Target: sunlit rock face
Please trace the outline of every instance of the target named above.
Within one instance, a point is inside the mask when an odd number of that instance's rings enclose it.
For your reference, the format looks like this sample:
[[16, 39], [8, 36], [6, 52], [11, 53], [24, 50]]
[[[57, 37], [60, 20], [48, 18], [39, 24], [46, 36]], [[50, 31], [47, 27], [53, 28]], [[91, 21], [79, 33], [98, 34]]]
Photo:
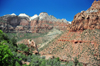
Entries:
[[30, 17], [30, 21], [36, 19], [38, 19], [39, 16], [36, 14], [34, 16]]
[[50, 16], [45, 12], [43, 12], [39, 14], [39, 20], [50, 20]]
[[16, 16], [16, 14], [14, 13], [10, 14], [13, 16]]
[[82, 31], [86, 29], [100, 29], [100, 1], [94, 1], [92, 5], [89, 9], [85, 11], [81, 11], [81, 13], [79, 13], [74, 16], [74, 20], [73, 20], [71, 25], [69, 26], [69, 30], [72, 31], [77, 31], [82, 30]]
[[29, 25], [29, 21], [25, 19], [21, 19], [20, 24], [20, 25], [24, 26], [28, 26]]
[[25, 17], [29, 18], [29, 16], [24, 13], [22, 13], [18, 15], [20, 16], [18, 17]]

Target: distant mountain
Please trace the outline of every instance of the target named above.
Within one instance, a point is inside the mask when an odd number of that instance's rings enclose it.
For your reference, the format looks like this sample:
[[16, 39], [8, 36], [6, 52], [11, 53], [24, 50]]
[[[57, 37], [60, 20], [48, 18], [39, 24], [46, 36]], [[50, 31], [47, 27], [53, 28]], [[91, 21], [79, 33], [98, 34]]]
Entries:
[[45, 12], [40, 13], [39, 15], [35, 14], [35, 15], [31, 17], [24, 13], [22, 13], [18, 15], [14, 14], [14, 13], [2, 16], [1, 18], [0, 16], [0, 29], [2, 29], [4, 31], [12, 31], [10, 32], [15, 31], [19, 31], [34, 32], [41, 32], [40, 29], [44, 29], [44, 31], [47, 31], [53, 28], [64, 29], [66, 29], [64, 28], [68, 26], [67, 25], [71, 23], [72, 22], [70, 22], [65, 19], [58, 19], [51, 15], [50, 16]]

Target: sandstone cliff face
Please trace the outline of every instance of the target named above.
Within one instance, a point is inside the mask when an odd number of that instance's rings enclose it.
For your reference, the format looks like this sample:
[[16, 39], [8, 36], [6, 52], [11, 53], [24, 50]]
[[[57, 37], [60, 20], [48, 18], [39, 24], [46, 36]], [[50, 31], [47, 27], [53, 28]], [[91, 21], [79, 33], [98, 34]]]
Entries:
[[80, 31], [81, 30], [82, 31], [86, 29], [100, 29], [100, 1], [94, 1], [92, 5], [89, 9], [85, 11], [81, 11], [81, 13], [79, 13], [74, 16], [74, 21], [73, 19], [71, 26], [70, 24], [68, 30], [73, 31]]
[[24, 26], [28, 26], [29, 25], [29, 21], [25, 19], [21, 19], [20, 24], [20, 25]]

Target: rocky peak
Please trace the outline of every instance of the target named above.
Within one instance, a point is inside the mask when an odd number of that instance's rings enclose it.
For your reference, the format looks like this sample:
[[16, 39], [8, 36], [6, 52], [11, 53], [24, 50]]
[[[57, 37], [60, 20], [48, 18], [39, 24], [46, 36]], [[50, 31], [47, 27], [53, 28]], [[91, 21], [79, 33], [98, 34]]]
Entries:
[[21, 17], [25, 17], [29, 18], [29, 16], [24, 13], [22, 13], [17, 16]]
[[14, 13], [10, 14], [13, 16], [16, 16], [16, 14]]
[[92, 4], [91, 8], [100, 9], [100, 5], [99, 7], [100, 3], [100, 0], [97, 1], [95, 0]]
[[50, 18], [48, 14], [49, 13], [43, 12], [39, 14], [39, 19], [42, 20], [50, 20]]
[[96, 0], [92, 3], [91, 7], [85, 12], [88, 13], [99, 12], [100, 10], [100, 1], [96, 1]]

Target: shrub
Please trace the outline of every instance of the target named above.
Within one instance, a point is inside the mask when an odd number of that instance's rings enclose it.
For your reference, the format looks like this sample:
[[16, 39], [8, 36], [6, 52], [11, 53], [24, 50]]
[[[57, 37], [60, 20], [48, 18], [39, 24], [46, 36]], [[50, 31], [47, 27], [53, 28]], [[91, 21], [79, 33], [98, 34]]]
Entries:
[[24, 44], [18, 44], [18, 50], [24, 51], [27, 52], [29, 51], [29, 48]]
[[68, 61], [70, 62], [66, 65], [69, 66], [73, 66], [75, 64], [71, 61]]
[[21, 66], [16, 60], [15, 66]]
[[5, 41], [9, 42], [9, 39], [7, 35], [0, 30], [0, 42], [4, 40], [7, 40]]
[[78, 62], [77, 58], [74, 59], [75, 63], [75, 66], [77, 66]]
[[30, 54], [29, 56], [28, 54], [27, 61], [27, 62], [31, 62], [31, 58], [32, 59]]
[[57, 57], [56, 60], [59, 61], [60, 61], [59, 57]]

